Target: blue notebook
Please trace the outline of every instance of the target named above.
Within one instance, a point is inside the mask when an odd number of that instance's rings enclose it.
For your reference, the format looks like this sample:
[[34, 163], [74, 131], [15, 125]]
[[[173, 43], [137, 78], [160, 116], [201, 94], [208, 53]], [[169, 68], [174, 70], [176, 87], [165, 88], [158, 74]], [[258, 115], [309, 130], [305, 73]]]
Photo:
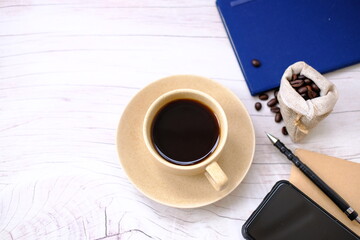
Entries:
[[[325, 73], [360, 62], [360, 0], [228, 0], [217, 0], [216, 4], [248, 86], [251, 94], [256, 95], [262, 92], [279, 87], [281, 76], [288, 66], [298, 61], [304, 61], [320, 72]], [[261, 66], [256, 68], [251, 63], [252, 59], [257, 59], [261, 62]]]

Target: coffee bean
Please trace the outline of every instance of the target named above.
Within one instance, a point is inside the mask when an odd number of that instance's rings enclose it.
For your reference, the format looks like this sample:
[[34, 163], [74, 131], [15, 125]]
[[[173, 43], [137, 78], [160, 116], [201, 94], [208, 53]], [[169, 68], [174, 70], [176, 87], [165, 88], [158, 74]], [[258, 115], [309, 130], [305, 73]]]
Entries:
[[311, 86], [313, 91], [318, 92], [320, 92], [320, 88], [314, 83], [312, 83]]
[[309, 99], [308, 94], [306, 93], [302, 93], [304, 94], [300, 94], [305, 100]]
[[305, 86], [303, 86], [299, 88], [298, 87], [297, 92], [300, 94], [307, 93], [308, 92], [308, 88]]
[[280, 112], [280, 108], [278, 107], [271, 107], [270, 111], [271, 109], [271, 112], [276, 113]]
[[293, 74], [292, 77], [291, 81], [292, 79], [292, 81], [297, 79], [298, 75], [297, 74]]
[[254, 67], [260, 67], [261, 66], [261, 62], [260, 61], [256, 59], [252, 59], [252, 61], [251, 62]]
[[303, 75], [298, 75], [297, 79], [304, 80], [306, 77]]
[[257, 111], [261, 110], [262, 106], [263, 105], [259, 102], [256, 102], [255, 104], [255, 108]]
[[263, 93], [259, 95], [259, 99], [262, 100], [266, 100], [270, 97], [265, 93]]
[[311, 80], [307, 78], [304, 80], [305, 84], [311, 84], [312, 82], [312, 80]]
[[288, 135], [288, 132], [286, 127], [284, 126], [283, 125], [282, 130], [283, 135]]
[[309, 99], [313, 99], [313, 98], [317, 97], [317, 93], [311, 90], [310, 91], [309, 89], [308, 94]]
[[300, 79], [296, 80], [295, 80], [291, 82], [290, 83], [293, 88], [297, 88], [302, 86], [304, 84], [304, 80], [298, 80]]
[[275, 122], [279, 123], [280, 122], [282, 121], [282, 116], [280, 112], [279, 112], [275, 114]]
[[278, 102], [276, 98], [273, 98], [267, 102], [267, 106], [272, 107], [274, 107]]

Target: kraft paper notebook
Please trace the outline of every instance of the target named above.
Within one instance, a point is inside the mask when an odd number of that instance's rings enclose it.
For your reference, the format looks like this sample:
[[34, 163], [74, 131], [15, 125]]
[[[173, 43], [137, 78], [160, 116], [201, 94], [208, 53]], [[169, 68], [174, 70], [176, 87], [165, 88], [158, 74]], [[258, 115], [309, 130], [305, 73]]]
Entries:
[[[301, 149], [297, 149], [295, 154], [319, 176], [323, 180], [341, 196], [346, 200], [355, 211], [360, 212], [360, 164], [337, 158]], [[355, 221], [350, 221], [342, 211], [310, 180], [296, 167], [292, 166], [291, 174], [289, 180], [297, 187], [332, 215], [358, 235], [360, 236], [360, 225]]]
[[[360, 62], [360, 0], [304, 0], [300, 1], [278, 0], [217, 0], [216, 4], [246, 81], [251, 94], [254, 95], [278, 87], [283, 73], [288, 66], [298, 61], [304, 61], [321, 73], [325, 73]], [[261, 66], [256, 68], [251, 63], [251, 59], [257, 59], [261, 62]]]

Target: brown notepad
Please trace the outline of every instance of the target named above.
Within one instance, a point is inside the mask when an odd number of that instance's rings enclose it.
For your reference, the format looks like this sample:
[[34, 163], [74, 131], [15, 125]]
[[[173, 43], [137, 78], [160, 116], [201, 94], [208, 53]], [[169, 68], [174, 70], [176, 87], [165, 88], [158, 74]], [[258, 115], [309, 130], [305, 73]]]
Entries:
[[[359, 213], [360, 213], [360, 164], [337, 158], [301, 149], [296, 149], [295, 154], [307, 165], [324, 181], [349, 203], [351, 207]], [[360, 224], [355, 221], [350, 221], [344, 213], [310, 180], [296, 167], [294, 165], [291, 170], [290, 181], [322, 207], [357, 234], [360, 235]]]

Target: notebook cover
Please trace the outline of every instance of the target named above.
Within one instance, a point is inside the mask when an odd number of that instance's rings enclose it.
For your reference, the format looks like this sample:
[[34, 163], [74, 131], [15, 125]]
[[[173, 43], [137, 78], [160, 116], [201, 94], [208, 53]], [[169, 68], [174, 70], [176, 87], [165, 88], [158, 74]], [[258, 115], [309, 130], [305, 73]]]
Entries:
[[[216, 4], [246, 81], [251, 94], [255, 95], [268, 90], [279, 87], [281, 76], [288, 66], [298, 61], [304, 61], [320, 72], [324, 73], [360, 62], [360, 0], [303, 0], [299, 1], [291, 0], [217, 0]], [[251, 65], [251, 59], [259, 59], [262, 65], [257, 68]]]
[[[342, 197], [345, 199], [354, 210], [360, 213], [360, 200], [359, 202], [360, 194], [360, 163], [351, 162], [346, 160], [329, 156], [322, 154], [309, 151], [302, 149], [296, 149], [295, 154], [323, 180]], [[331, 214], [357, 234], [360, 235], [360, 224], [355, 221], [350, 221], [344, 213], [308, 178], [296, 167], [293, 164], [289, 181], [292, 183], [312, 199]]]

